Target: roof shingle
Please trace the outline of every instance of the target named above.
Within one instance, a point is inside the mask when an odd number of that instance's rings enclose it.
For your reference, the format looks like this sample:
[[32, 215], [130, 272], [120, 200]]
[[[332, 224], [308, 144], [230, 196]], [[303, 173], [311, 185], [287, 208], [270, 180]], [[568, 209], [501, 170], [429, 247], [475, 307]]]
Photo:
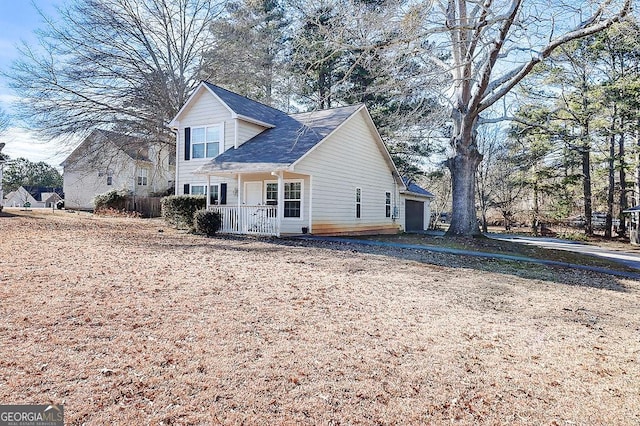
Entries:
[[357, 105], [312, 112], [289, 115], [283, 112], [228, 91], [209, 83], [205, 83], [212, 91], [236, 113], [275, 126], [265, 130], [237, 148], [230, 148], [200, 168], [197, 172], [202, 173], [218, 171], [223, 172], [252, 171], [272, 171], [288, 167], [300, 158], [326, 137], [352, 115], [363, 106]]

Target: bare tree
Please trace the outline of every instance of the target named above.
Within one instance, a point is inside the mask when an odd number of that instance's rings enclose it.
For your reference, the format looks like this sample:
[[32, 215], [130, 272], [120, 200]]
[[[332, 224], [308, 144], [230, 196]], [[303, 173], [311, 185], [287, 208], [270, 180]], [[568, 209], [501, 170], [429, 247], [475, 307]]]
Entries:
[[449, 104], [453, 129], [451, 137], [452, 154], [446, 163], [452, 174], [452, 221], [448, 235], [473, 235], [479, 233], [475, 205], [475, 172], [482, 159], [476, 143], [477, 128], [483, 121], [481, 115], [509, 93], [539, 63], [551, 55], [554, 50], [566, 43], [601, 31], [619, 20], [631, 10], [631, 0], [619, 2], [605, 0], [598, 4], [585, 1], [551, 4], [533, 1], [517, 0], [498, 2], [491, 1], [443, 0], [434, 2], [428, 13], [423, 32], [424, 37], [431, 37], [438, 42], [441, 50], [450, 52], [450, 57], [442, 59], [431, 57], [452, 75], [452, 83], [444, 97]]
[[184, 103], [201, 78], [203, 55], [211, 42], [210, 23], [222, 10], [221, 2], [208, 0], [76, 0], [59, 9], [56, 17], [43, 16], [47, 25], [37, 33], [39, 45], [23, 44], [20, 49], [22, 57], [14, 63], [7, 75], [10, 87], [15, 89], [21, 100], [18, 105], [18, 116], [32, 128], [50, 137], [84, 134], [94, 128], [104, 128], [135, 135], [142, 135], [173, 144], [173, 137], [166, 124]]
[[[446, 163], [452, 175], [452, 222], [447, 234], [466, 236], [479, 234], [475, 204], [475, 173], [482, 159], [476, 141], [478, 126], [485, 122], [509, 118], [506, 113], [501, 117], [485, 117], [501, 100], [539, 64], [565, 43], [594, 34], [612, 25], [631, 11], [631, 0], [565, 1], [551, 3], [535, 0], [435, 0], [431, 2], [414, 2], [399, 0], [390, 0], [370, 3], [327, 0], [321, 5], [330, 5], [332, 10], [349, 7], [349, 13], [336, 13], [343, 19], [339, 28], [333, 20], [323, 34], [323, 44], [331, 43], [330, 53], [315, 61], [321, 63], [339, 52], [358, 51], [363, 59], [369, 57], [371, 51], [382, 51], [381, 55], [397, 55], [401, 51], [436, 67], [423, 66], [420, 78], [396, 80], [392, 82], [403, 87], [412, 82], [416, 88], [433, 78], [446, 76], [449, 83], [445, 89], [440, 91], [440, 101], [449, 111], [451, 127], [447, 134], [451, 146], [450, 155]], [[423, 85], [424, 90], [434, 89]]]

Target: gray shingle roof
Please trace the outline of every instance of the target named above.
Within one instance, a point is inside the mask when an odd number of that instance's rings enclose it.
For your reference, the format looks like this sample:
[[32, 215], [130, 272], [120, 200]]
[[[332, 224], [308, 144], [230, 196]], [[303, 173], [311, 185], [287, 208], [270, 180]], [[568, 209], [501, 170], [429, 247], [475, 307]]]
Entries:
[[202, 173], [218, 171], [226, 172], [247, 171], [272, 171], [286, 168], [299, 159], [327, 136], [348, 118], [363, 106], [357, 105], [313, 112], [289, 115], [278, 110], [233, 93], [209, 83], [204, 83], [236, 113], [250, 118], [268, 123], [275, 126], [264, 131], [243, 144], [236, 149], [232, 148], [227, 150], [200, 168], [198, 172]]
[[279, 115], [286, 114], [281, 111], [245, 97], [220, 87], [207, 82], [203, 83], [213, 92], [233, 111], [237, 114], [251, 118], [255, 120], [274, 125]]
[[402, 179], [404, 183], [407, 188], [407, 192], [411, 192], [411, 193], [433, 198], [434, 196], [433, 194], [416, 184], [413, 180], [403, 177]]

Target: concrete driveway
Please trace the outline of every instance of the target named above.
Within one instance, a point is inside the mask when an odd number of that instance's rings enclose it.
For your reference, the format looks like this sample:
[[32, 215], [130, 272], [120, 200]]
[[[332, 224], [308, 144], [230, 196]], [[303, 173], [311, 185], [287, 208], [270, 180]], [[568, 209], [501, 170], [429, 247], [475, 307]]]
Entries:
[[549, 249], [553, 249], [569, 251], [591, 255], [609, 259], [633, 268], [640, 270], [640, 253], [636, 254], [631, 252], [621, 251], [609, 249], [593, 245], [589, 245], [573, 241], [552, 238], [536, 237], [532, 237], [504, 234], [490, 233], [486, 234], [489, 238], [533, 245]]

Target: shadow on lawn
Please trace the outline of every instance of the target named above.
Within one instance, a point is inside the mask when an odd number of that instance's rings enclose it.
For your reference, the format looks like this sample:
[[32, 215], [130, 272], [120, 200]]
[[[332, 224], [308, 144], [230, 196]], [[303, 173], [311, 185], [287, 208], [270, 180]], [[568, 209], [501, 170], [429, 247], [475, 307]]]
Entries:
[[1, 211], [0, 212], [0, 218], [4, 218], [17, 217], [18, 215], [11, 213], [10, 213], [5, 210]]
[[[607, 273], [574, 268], [567, 265], [549, 265], [512, 259], [484, 257], [482, 253], [477, 252], [475, 256], [432, 251], [428, 249], [380, 246], [376, 244], [363, 244], [358, 242], [299, 239], [273, 239], [272, 243], [294, 247], [302, 246], [387, 256], [405, 260], [446, 267], [473, 269], [489, 272], [513, 275], [521, 278], [545, 280], [562, 284], [604, 289], [621, 292], [629, 291], [621, 282], [619, 277]], [[614, 273], [629, 274], [623, 278], [640, 280], [640, 274], [629, 273], [610, 270]]]
[[[217, 235], [212, 238], [203, 237], [202, 243], [195, 240], [180, 241], [171, 239], [159, 244], [151, 243], [148, 248], [166, 249], [171, 247], [185, 249], [209, 249], [241, 252], [279, 253], [288, 248], [313, 248], [334, 250], [344, 252], [372, 254], [445, 267], [470, 269], [510, 275], [528, 279], [537, 279], [562, 284], [604, 289], [621, 292], [629, 291], [618, 277], [604, 273], [577, 269], [559, 265], [547, 265], [510, 259], [484, 257], [478, 252], [475, 256], [434, 251], [415, 247], [409, 248], [383, 246], [352, 241], [329, 241], [322, 239], [255, 237], [228, 235]], [[629, 279], [640, 279], [640, 274], [636, 274]], [[256, 242], [265, 243], [265, 246], [257, 247]]]

